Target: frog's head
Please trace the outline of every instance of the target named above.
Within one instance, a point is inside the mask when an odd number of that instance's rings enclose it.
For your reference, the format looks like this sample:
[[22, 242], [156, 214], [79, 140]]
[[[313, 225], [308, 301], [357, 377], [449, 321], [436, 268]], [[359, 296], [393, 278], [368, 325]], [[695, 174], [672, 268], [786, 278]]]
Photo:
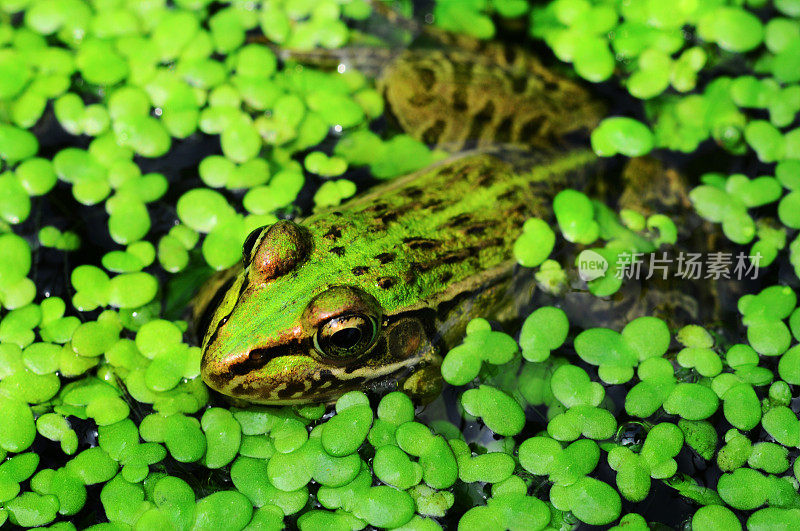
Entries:
[[272, 225], [255, 230], [246, 240], [243, 251], [245, 267], [222, 297], [209, 323], [203, 342], [202, 376], [208, 385], [221, 393], [252, 402], [272, 404], [327, 402], [350, 390], [358, 389], [386, 376], [401, 374], [418, 359], [429, 343], [418, 319], [394, 319], [387, 317], [383, 307], [366, 286], [347, 282], [344, 273], [349, 271], [343, 257], [341, 265], [323, 249], [317, 249], [312, 235], [306, 228], [290, 221], [280, 221]]

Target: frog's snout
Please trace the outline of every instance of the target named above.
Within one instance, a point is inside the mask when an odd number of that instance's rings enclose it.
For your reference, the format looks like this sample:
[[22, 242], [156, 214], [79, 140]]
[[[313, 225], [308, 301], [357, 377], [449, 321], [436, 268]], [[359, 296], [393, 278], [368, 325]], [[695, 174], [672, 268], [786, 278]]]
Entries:
[[205, 348], [201, 362], [201, 377], [208, 386], [215, 390], [224, 394], [230, 394], [226, 391], [230, 386], [232, 378], [243, 373], [239, 368], [248, 361], [250, 356], [248, 351], [244, 351], [238, 354], [229, 354], [225, 356], [224, 360], [217, 356], [213, 350]]
[[213, 389], [224, 394], [250, 400], [263, 399], [265, 395], [270, 395], [277, 385], [298, 378], [297, 371], [305, 366], [297, 360], [310, 359], [308, 355], [309, 343], [307, 339], [301, 338], [288, 339], [283, 337], [253, 346], [244, 346], [233, 348], [226, 348], [224, 352], [216, 349], [216, 345], [209, 345], [204, 352], [201, 364], [201, 377]]

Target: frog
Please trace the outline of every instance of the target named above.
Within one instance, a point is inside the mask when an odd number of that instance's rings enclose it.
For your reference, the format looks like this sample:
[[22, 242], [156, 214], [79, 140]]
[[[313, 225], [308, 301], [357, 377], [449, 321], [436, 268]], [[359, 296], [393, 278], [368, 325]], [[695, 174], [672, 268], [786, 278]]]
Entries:
[[[244, 242], [242, 263], [211, 278], [193, 308], [202, 350], [201, 375], [210, 388], [237, 401], [270, 405], [328, 403], [353, 390], [383, 393], [399, 388], [423, 405], [438, 395], [442, 385], [440, 367], [443, 354], [462, 339], [467, 323], [474, 317], [512, 318], [531, 300], [536, 287], [534, 277], [517, 266], [512, 249], [526, 219], [537, 217], [553, 225], [552, 198], [563, 188], [582, 188], [602, 175], [602, 162], [587, 146], [565, 141], [569, 136], [590, 130], [604, 116], [605, 106], [583, 85], [546, 67], [524, 48], [466, 41], [454, 36], [438, 39], [443, 46], [412, 48], [369, 55], [376, 84], [400, 130], [436, 148], [451, 152], [452, 156], [420, 170], [379, 185], [337, 207], [318, 211], [301, 220], [285, 220], [254, 230]], [[331, 59], [330, 53], [317, 51], [283, 53], [283, 60]], [[579, 303], [578, 313], [591, 313], [591, 304]], [[600, 313], [614, 314], [613, 307], [600, 305]], [[641, 315], [641, 304], [625, 313]]]
[[511, 249], [526, 219], [533, 216], [553, 222], [550, 204], [555, 193], [572, 183], [585, 182], [597, 166], [597, 158], [588, 148], [558, 152], [543, 152], [520, 160], [497, 153], [468, 152], [376, 187], [333, 210], [317, 212], [299, 222], [285, 219], [251, 232], [243, 245], [243, 262], [213, 282], [213, 296], [207, 296], [196, 312], [203, 350], [201, 375], [212, 390], [250, 403], [271, 404], [328, 403], [350, 390], [402, 389], [422, 402], [438, 393], [441, 383], [439, 371], [443, 353], [463, 336], [466, 324], [475, 317], [513, 311], [517, 300], [531, 297], [533, 275], [522, 289], [515, 280], [516, 263]]

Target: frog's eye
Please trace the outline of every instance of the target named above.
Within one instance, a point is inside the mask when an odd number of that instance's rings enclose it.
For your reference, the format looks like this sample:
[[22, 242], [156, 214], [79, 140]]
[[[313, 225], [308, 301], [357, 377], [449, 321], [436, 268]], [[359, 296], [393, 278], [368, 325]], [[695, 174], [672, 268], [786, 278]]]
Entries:
[[350, 314], [332, 318], [322, 324], [317, 331], [314, 337], [315, 348], [326, 358], [332, 361], [347, 360], [364, 353], [371, 347], [378, 334], [378, 326], [375, 320], [367, 315], [355, 314]]
[[244, 242], [242, 251], [243, 259], [245, 266], [250, 262], [252, 255], [253, 249], [260, 236], [262, 232], [266, 226], [262, 226], [251, 231], [247, 237]]

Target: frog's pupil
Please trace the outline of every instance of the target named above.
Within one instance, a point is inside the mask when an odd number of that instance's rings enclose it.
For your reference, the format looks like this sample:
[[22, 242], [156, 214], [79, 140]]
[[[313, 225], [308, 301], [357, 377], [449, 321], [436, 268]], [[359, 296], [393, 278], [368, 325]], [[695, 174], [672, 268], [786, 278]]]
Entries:
[[340, 349], [347, 350], [352, 348], [359, 344], [362, 338], [362, 333], [360, 329], [355, 327], [340, 330], [334, 333], [331, 337], [331, 345]]

